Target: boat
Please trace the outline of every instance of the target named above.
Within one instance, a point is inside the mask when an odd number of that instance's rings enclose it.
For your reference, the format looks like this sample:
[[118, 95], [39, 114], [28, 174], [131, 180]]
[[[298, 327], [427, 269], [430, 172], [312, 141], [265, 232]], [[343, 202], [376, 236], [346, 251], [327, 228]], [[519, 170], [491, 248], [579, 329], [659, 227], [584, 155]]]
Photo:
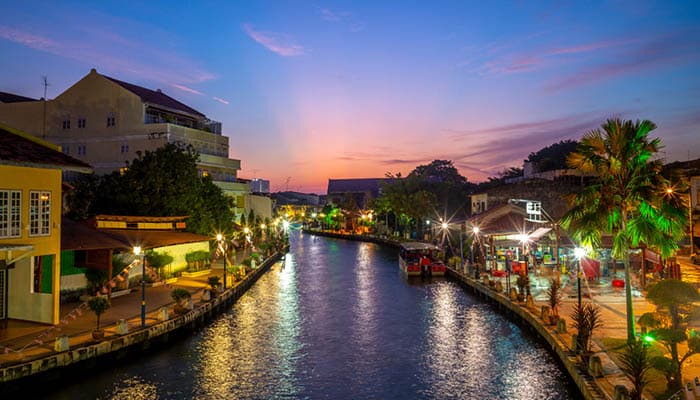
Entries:
[[399, 265], [402, 272], [409, 276], [444, 276], [446, 267], [443, 262], [439, 260], [438, 256], [441, 251], [439, 247], [428, 243], [416, 242], [406, 242], [400, 244], [399, 257]]

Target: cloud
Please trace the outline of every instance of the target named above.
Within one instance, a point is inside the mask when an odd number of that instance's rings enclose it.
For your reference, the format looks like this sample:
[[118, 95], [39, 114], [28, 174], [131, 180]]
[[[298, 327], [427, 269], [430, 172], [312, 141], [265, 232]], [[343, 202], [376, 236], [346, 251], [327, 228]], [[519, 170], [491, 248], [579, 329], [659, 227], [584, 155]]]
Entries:
[[[152, 48], [150, 44], [135, 40], [131, 40], [112, 31], [105, 31], [104, 26], [82, 25], [74, 29], [68, 28], [45, 35], [0, 25], [0, 38], [40, 51], [64, 58], [75, 60], [108, 72], [121, 75], [136, 76], [140, 79], [160, 82], [188, 92], [201, 95], [203, 93], [184, 85], [204, 82], [217, 78], [214, 74], [197, 67], [194, 62], [175, 53]], [[104, 23], [109, 26], [111, 20]]]
[[223, 104], [228, 105], [230, 102], [221, 98], [214, 96], [211, 98]]
[[618, 54], [609, 62], [604, 62], [582, 67], [575, 73], [555, 79], [546, 84], [544, 88], [549, 92], [554, 92], [610, 79], [617, 77], [637, 73], [641, 71], [670, 67], [687, 64], [700, 57], [700, 32], [681, 32], [650, 38], [640, 41], [638, 45]]
[[199, 95], [204, 95], [204, 93], [189, 87], [183, 85], [170, 83], [169, 85], [173, 87], [181, 90], [187, 92]]
[[338, 22], [351, 16], [352, 14], [348, 12], [340, 11], [333, 11], [327, 8], [323, 8], [318, 11], [321, 16], [321, 20], [322, 19], [329, 22]]
[[0, 26], [0, 37], [9, 41], [29, 47], [38, 50], [49, 52], [55, 54], [57, 53], [60, 47], [57, 43], [50, 39], [25, 32], [4, 26]]
[[297, 44], [287, 35], [271, 32], [257, 31], [249, 24], [243, 24], [242, 29], [249, 37], [269, 50], [281, 56], [289, 57], [302, 55], [306, 53], [302, 46]]

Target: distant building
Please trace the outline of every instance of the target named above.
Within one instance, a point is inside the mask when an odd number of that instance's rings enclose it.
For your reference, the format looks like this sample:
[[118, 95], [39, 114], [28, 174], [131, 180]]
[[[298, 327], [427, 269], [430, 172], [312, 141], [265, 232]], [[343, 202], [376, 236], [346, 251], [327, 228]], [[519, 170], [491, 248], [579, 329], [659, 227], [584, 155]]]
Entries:
[[394, 178], [365, 178], [363, 179], [329, 179], [327, 193], [327, 202], [339, 205], [343, 203], [349, 196], [354, 200], [359, 208], [366, 208], [370, 200], [379, 197], [382, 193], [382, 185], [393, 182]]
[[254, 193], [258, 193], [269, 194], [270, 192], [270, 182], [269, 180], [257, 179], [252, 179], [250, 182], [251, 192]]
[[276, 206], [289, 205], [295, 205], [318, 206], [321, 204], [320, 196], [316, 194], [303, 193], [290, 191], [284, 192], [279, 192], [271, 194], [271, 196], [275, 202]]
[[62, 171], [71, 171], [90, 174], [93, 170], [88, 164], [61, 153], [59, 147], [7, 126], [0, 124], [0, 320], [10, 318], [52, 324], [59, 323], [61, 244], [61, 211]]
[[96, 173], [101, 174], [117, 171], [126, 166], [126, 162], [135, 159], [137, 151], [154, 150], [168, 143], [190, 145], [201, 154], [198, 165], [199, 174], [210, 176], [215, 184], [227, 194], [235, 197], [249, 193], [249, 185], [238, 181], [237, 173], [240, 169], [240, 160], [229, 158], [229, 138], [221, 134], [221, 123], [208, 119], [204, 114], [168, 96], [159, 89], [152, 90], [103, 75], [92, 69], [90, 73], [52, 100], [40, 101], [6, 93], [0, 94], [0, 121], [61, 146], [64, 153], [94, 166]]

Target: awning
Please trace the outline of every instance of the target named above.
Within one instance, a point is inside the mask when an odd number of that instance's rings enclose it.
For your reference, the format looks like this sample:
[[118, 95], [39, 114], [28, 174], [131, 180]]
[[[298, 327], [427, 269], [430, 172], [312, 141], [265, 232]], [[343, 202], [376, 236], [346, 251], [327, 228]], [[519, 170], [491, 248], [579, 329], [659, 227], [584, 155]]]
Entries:
[[8, 269], [10, 265], [22, 259], [31, 255], [34, 251], [34, 246], [26, 244], [0, 244], [0, 269]]
[[529, 240], [536, 241], [540, 239], [552, 229], [543, 227], [537, 229], [528, 235]]

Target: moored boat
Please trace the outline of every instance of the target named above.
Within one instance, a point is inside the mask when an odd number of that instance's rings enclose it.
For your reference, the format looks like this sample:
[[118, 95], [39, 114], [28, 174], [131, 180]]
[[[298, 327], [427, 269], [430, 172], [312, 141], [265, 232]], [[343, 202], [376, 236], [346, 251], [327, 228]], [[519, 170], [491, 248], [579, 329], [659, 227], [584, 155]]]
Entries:
[[439, 260], [438, 256], [441, 250], [439, 247], [428, 243], [416, 242], [405, 242], [400, 245], [399, 258], [399, 266], [402, 272], [409, 276], [444, 276], [445, 272], [445, 266], [443, 262]]

